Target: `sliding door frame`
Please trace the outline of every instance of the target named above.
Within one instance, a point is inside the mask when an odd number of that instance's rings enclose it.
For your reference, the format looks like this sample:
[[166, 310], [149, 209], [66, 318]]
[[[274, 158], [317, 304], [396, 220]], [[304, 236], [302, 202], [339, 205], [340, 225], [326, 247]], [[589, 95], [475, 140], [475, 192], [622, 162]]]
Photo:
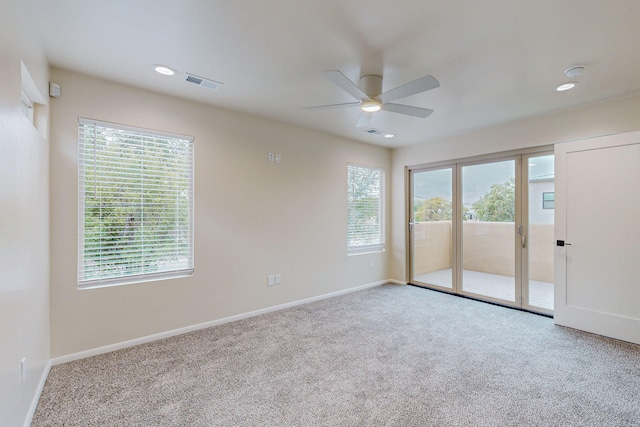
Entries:
[[[528, 229], [527, 211], [528, 207], [528, 171], [523, 174], [522, 169], [527, 166], [528, 158], [548, 154], [553, 154], [554, 150], [553, 144], [538, 147], [494, 153], [470, 157], [409, 166], [405, 166], [405, 216], [406, 282], [417, 284], [413, 275], [413, 238], [408, 225], [413, 222], [413, 173], [442, 169], [451, 168], [453, 173], [452, 234], [453, 251], [452, 258], [453, 264], [452, 269], [453, 281], [451, 289], [425, 284], [420, 286], [499, 304], [545, 314], [553, 314], [550, 311], [529, 305], [528, 296], [528, 266], [524, 265], [528, 259], [528, 244], [522, 249], [522, 237], [517, 231], [519, 224], [525, 236]], [[515, 160], [516, 175], [516, 186], [520, 191], [516, 194], [514, 243], [515, 247], [515, 303], [507, 301], [463, 291], [462, 286], [463, 263], [462, 256], [462, 176], [462, 167], [467, 166], [509, 160]]]
[[520, 200], [522, 194], [518, 192], [519, 188], [521, 172], [521, 154], [516, 154], [502, 155], [498, 154], [489, 158], [484, 158], [481, 160], [475, 160], [465, 161], [457, 163], [456, 172], [458, 180], [458, 193], [460, 196], [456, 203], [460, 209], [455, 213], [456, 217], [457, 240], [455, 247], [456, 258], [455, 267], [459, 278], [457, 294], [494, 303], [521, 308], [522, 286], [521, 280], [522, 274], [522, 252], [519, 248], [519, 234], [514, 232], [514, 259], [515, 267], [514, 278], [515, 296], [513, 302], [503, 299], [495, 298], [487, 295], [472, 293], [464, 290], [463, 282], [464, 278], [464, 261], [463, 257], [464, 247], [462, 204], [463, 187], [462, 170], [465, 167], [485, 164], [514, 161], [514, 176], [516, 180], [515, 197], [515, 206], [514, 231], [521, 224], [522, 213]]
[[[434, 171], [447, 169], [451, 169], [452, 173], [452, 252], [451, 256], [453, 261], [456, 255], [455, 247], [458, 231], [454, 225], [457, 209], [456, 205], [458, 197], [458, 181], [456, 164], [448, 162], [438, 162], [440, 163], [430, 165], [424, 168], [405, 168], [407, 172], [407, 184], [408, 194], [407, 201], [408, 205], [407, 209], [408, 213], [407, 227], [405, 228], [407, 243], [407, 259], [406, 263], [408, 284], [414, 278], [413, 259], [414, 254], [413, 235], [410, 231], [410, 225], [414, 219], [413, 215], [414, 207], [414, 182], [413, 177], [415, 173]], [[449, 293], [457, 293], [458, 274], [455, 268], [452, 271], [452, 287], [450, 288], [429, 284], [429, 288]]]
[[[550, 146], [550, 149], [544, 151], [528, 153], [523, 153], [521, 157], [521, 163], [526, 172], [521, 174], [521, 186], [522, 212], [527, 214], [522, 214], [522, 226], [524, 233], [524, 238], [526, 242], [521, 251], [522, 258], [527, 261], [522, 263], [522, 270], [521, 274], [522, 286], [522, 293], [521, 308], [525, 310], [544, 314], [552, 316], [555, 311], [539, 307], [530, 305], [530, 276], [529, 272], [530, 264], [530, 255], [531, 241], [529, 237], [530, 220], [529, 215], [529, 181], [530, 179], [528, 167], [530, 158], [538, 157], [548, 155], [554, 155], [554, 148]], [[548, 245], [556, 245], [552, 238]]]

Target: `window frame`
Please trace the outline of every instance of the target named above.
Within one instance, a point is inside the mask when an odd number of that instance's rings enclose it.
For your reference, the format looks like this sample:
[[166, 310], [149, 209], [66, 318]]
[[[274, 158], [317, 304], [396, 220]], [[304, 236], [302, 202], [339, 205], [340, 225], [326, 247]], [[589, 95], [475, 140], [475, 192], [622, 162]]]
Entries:
[[[380, 167], [374, 167], [350, 162], [347, 166], [347, 251], [348, 255], [354, 255], [366, 253], [380, 252], [384, 252], [386, 243], [385, 234], [385, 202], [385, 187], [386, 183], [385, 176], [386, 176], [384, 168]], [[375, 232], [376, 241], [372, 243], [356, 244], [352, 244], [352, 233], [357, 231], [352, 228], [356, 226], [351, 223], [351, 211], [352, 207], [351, 203], [352, 193], [352, 189], [350, 184], [352, 169], [357, 169], [355, 168], [379, 173], [378, 181], [377, 208], [378, 228]], [[372, 238], [371, 235], [360, 237], [363, 239]]]
[[21, 103], [20, 107], [21, 111], [30, 123], [30, 124], [35, 126], [34, 121], [34, 104], [28, 94], [27, 94], [24, 89], [21, 92]]
[[[78, 260], [77, 279], [78, 289], [88, 289], [123, 285], [192, 276], [194, 272], [194, 185], [195, 171], [194, 138], [190, 136], [171, 133], [79, 117], [78, 122]], [[87, 138], [83, 133], [84, 128], [92, 126], [96, 129], [101, 128], [123, 132], [144, 137], [164, 139], [187, 144], [186, 155], [187, 167], [184, 169], [188, 172], [186, 190], [187, 196], [187, 225], [183, 234], [187, 236], [186, 253], [186, 264], [160, 271], [148, 271], [135, 274], [113, 275], [103, 275], [87, 278], [85, 267], [86, 254], [85, 245], [85, 212], [87, 207], [85, 197], [85, 177], [87, 172], [86, 151]], [[154, 155], [146, 159], [158, 159]], [[143, 198], [144, 191], [138, 194]], [[94, 137], [94, 156], [95, 154], [95, 135]], [[141, 245], [145, 245], [144, 237]]]
[[[554, 209], [555, 201], [555, 192], [542, 192], [542, 209], [545, 210], [552, 210]], [[550, 194], [553, 196], [549, 199], [545, 197], [548, 195]]]

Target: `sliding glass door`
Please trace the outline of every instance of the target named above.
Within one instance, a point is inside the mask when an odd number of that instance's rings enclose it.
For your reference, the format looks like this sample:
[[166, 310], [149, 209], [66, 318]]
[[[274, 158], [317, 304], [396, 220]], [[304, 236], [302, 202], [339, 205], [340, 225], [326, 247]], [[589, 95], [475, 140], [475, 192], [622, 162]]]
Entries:
[[517, 289], [515, 237], [516, 231], [516, 159], [507, 159], [500, 161], [466, 165], [461, 165], [462, 209], [458, 214], [462, 233], [461, 269], [462, 286], [461, 293], [514, 304], [519, 297]]
[[417, 282], [428, 284], [433, 287], [453, 290], [453, 235], [452, 231], [453, 209], [453, 183], [454, 179], [453, 168], [446, 168], [420, 171], [412, 174], [412, 185], [413, 193], [411, 201], [411, 208], [412, 215], [410, 225], [412, 238], [411, 263], [413, 276]]
[[548, 314], [553, 311], [553, 153], [517, 154], [496, 158], [487, 158], [409, 169], [408, 272], [409, 283]]
[[524, 200], [526, 206], [522, 208], [527, 211], [526, 222], [526, 232], [523, 257], [526, 257], [526, 265], [527, 269], [523, 271], [523, 279], [527, 288], [523, 300], [523, 305], [531, 310], [552, 313], [554, 304], [554, 207], [555, 196], [554, 179], [554, 154], [525, 156], [523, 162], [526, 161], [527, 171], [526, 189], [527, 195]]

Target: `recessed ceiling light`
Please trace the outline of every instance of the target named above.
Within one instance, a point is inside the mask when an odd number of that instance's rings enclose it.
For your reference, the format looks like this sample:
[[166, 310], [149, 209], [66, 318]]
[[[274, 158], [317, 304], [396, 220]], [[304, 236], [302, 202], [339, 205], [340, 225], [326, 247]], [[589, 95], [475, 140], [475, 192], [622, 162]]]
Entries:
[[161, 65], [157, 64], [153, 66], [155, 71], [159, 73], [164, 75], [171, 76], [176, 74], [176, 71], [168, 67]]
[[367, 101], [362, 103], [361, 108], [363, 111], [368, 112], [376, 112], [380, 110], [381, 109], [381, 105], [379, 102], [375, 101]]
[[557, 87], [556, 90], [560, 92], [569, 90], [573, 88], [577, 85], [577, 82], [568, 82]]
[[383, 136], [386, 138], [393, 138], [395, 135], [391, 133], [387, 133]]

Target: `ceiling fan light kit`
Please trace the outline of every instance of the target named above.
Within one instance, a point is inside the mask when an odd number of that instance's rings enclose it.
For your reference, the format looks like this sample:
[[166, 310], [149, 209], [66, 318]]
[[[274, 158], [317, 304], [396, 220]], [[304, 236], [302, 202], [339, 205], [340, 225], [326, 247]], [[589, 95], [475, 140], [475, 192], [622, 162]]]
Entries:
[[373, 100], [371, 101], [366, 101], [361, 104], [361, 109], [365, 112], [376, 112], [381, 110], [382, 106], [378, 101]]

